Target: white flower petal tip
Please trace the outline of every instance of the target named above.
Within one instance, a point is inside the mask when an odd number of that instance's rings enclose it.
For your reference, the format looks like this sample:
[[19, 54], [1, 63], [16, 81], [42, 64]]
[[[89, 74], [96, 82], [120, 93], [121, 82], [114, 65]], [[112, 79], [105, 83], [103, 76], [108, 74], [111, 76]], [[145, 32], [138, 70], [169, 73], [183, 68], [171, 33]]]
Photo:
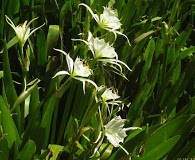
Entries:
[[126, 131], [128, 130], [141, 128], [138, 127], [134, 128], [136, 127], [123, 128], [125, 123], [127, 120], [128, 119], [123, 119], [119, 116], [114, 117], [109, 123], [108, 121], [108, 124], [104, 126], [105, 128], [105, 134], [109, 142], [115, 147], [119, 147], [121, 145], [119, 144], [124, 142], [124, 138], [127, 136]]
[[58, 76], [67, 75], [71, 75], [66, 71], [60, 71], [56, 73], [52, 78], [54, 78]]
[[26, 20], [24, 23], [20, 24], [17, 26], [15, 26], [15, 25], [10, 18], [6, 15], [5, 15], [7, 23], [13, 28], [16, 34], [16, 38], [17, 37], [20, 44], [21, 45], [23, 46], [27, 40], [35, 31], [39, 29], [45, 25], [45, 23], [42, 25], [36, 28], [30, 32], [31, 28], [30, 30], [30, 24], [37, 19], [39, 18], [37, 17], [33, 19], [32, 19], [28, 24]]
[[64, 51], [59, 49], [53, 48], [54, 50], [62, 53], [66, 56], [67, 55], [69, 55]]

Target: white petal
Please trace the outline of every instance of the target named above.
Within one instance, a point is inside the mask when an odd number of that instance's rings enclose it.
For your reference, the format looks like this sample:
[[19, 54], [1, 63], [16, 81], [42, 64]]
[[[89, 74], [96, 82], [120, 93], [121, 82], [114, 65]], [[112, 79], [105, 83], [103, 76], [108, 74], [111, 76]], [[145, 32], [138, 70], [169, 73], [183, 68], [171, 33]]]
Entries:
[[117, 16], [116, 11], [115, 11], [108, 7], [104, 7], [103, 15], [102, 13], [100, 16], [100, 25], [106, 27], [104, 28], [109, 28], [113, 30], [116, 30], [120, 28], [122, 24], [121, 25], [120, 21]]
[[71, 75], [66, 71], [60, 71], [56, 73], [53, 77], [54, 78], [61, 75]]
[[15, 27], [16, 29], [15, 25], [10, 18], [6, 15], [5, 15], [7, 23], [14, 29], [15, 32]]
[[81, 62], [80, 58], [77, 57], [74, 64], [74, 74], [75, 72], [76, 76], [87, 77], [92, 74], [91, 68], [90, 70], [88, 67], [84, 66], [82, 60]]
[[110, 100], [114, 100], [120, 97], [121, 96], [116, 95], [118, 94], [112, 93], [114, 92], [110, 89], [106, 89], [105, 91], [101, 96], [104, 101]]
[[69, 71], [71, 74], [73, 73], [74, 63], [73, 59], [68, 55], [70, 54], [67, 54], [66, 57], [66, 59]]
[[138, 127], [128, 127], [130, 128], [125, 128], [126, 131], [131, 130], [135, 130], [139, 129], [142, 130], [142, 128]]
[[67, 56], [67, 53], [64, 51], [59, 49], [55, 49], [55, 48], [53, 49], [62, 53], [66, 56]]
[[118, 58], [118, 56], [113, 47], [110, 46], [108, 42], [107, 44], [104, 39], [94, 38], [91, 33], [90, 31], [88, 34], [88, 45], [91, 51], [93, 52], [94, 58], [102, 58], [100, 57], [108, 58], [112, 58], [116, 57], [117, 60]]
[[124, 142], [124, 138], [126, 137], [125, 131], [122, 130], [118, 133], [114, 133], [110, 134], [106, 133], [105, 135], [106, 135], [109, 142], [115, 147], [119, 147], [119, 144]]
[[122, 118], [119, 116], [117, 116], [113, 118], [108, 124], [104, 126], [105, 128], [105, 135], [106, 135], [109, 142], [115, 146], [113, 147], [119, 147], [119, 143], [124, 141], [124, 138], [127, 136], [125, 131], [126, 131], [123, 127], [125, 122], [128, 120], [124, 119], [120, 119]]
[[96, 83], [91, 80], [85, 78], [79, 77], [74, 77], [74, 79], [76, 79], [82, 82], [83, 84], [83, 90], [85, 94], [85, 83], [86, 81], [92, 84], [96, 89], [96, 91], [98, 87], [96, 86], [98, 85], [94, 84]]
[[93, 12], [89, 6], [83, 3], [80, 3], [79, 6], [82, 5], [80, 6], [85, 6], [91, 14], [96, 21], [98, 23], [99, 23], [99, 19], [98, 15], [93, 13]]

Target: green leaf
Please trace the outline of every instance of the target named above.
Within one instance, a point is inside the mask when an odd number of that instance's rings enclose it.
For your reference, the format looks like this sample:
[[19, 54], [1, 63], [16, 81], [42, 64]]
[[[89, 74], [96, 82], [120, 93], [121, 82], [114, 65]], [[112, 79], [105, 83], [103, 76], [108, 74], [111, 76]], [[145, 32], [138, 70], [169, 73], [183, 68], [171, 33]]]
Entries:
[[103, 143], [100, 147], [99, 151], [100, 153], [103, 152], [101, 156], [101, 160], [107, 160], [110, 156], [112, 152], [113, 148], [113, 145], [110, 144], [110, 145], [106, 143]]
[[[180, 149], [180, 151], [178, 153], [171, 158], [176, 159], [181, 157], [183, 157], [184, 155], [187, 155], [189, 153], [189, 155], [192, 154], [191, 157], [193, 157], [195, 155], [195, 151], [193, 151], [194, 150], [193, 148], [195, 148], [195, 137], [190, 140], [187, 144]], [[191, 150], [191, 153], [188, 152]], [[194, 154], [192, 154], [192, 150]], [[190, 158], [190, 156], [188, 156]], [[184, 156], [187, 157], [187, 156]]]
[[11, 72], [9, 60], [7, 46], [6, 48], [6, 43], [7, 42], [3, 41], [4, 45], [3, 54], [3, 71], [4, 75], [3, 80], [4, 84], [7, 97], [8, 101], [11, 106], [12, 107], [17, 97], [16, 91], [13, 83]]
[[187, 116], [186, 120], [184, 125], [181, 125], [181, 126], [176, 133], [176, 134], [181, 136], [181, 137], [177, 144], [174, 148], [174, 149], [170, 151], [169, 156], [168, 154], [167, 159], [174, 159], [175, 155], [179, 153], [184, 146], [186, 146], [191, 140], [191, 135], [193, 134], [194, 126], [195, 116], [194, 114], [190, 116]]
[[193, 53], [195, 53], [195, 47], [193, 46], [190, 47], [183, 50], [179, 53], [181, 59], [183, 59], [187, 57], [188, 56], [193, 56]]
[[62, 8], [60, 12], [59, 19], [59, 29], [60, 33], [61, 43], [63, 42], [64, 26], [65, 17], [67, 17], [67, 14], [70, 9], [71, 6], [69, 5], [71, 5], [70, 2], [71, 1], [66, 1]]
[[5, 16], [5, 9], [6, 1], [4, 0], [1, 2], [1, 9], [0, 22], [1, 26], [0, 24], [0, 38], [3, 34], [4, 29], [4, 25], [5, 19], [4, 21], [5, 17], [4, 14]]
[[3, 71], [0, 71], [0, 78], [4, 77], [3, 76]]
[[37, 64], [43, 66], [44, 66], [47, 61], [47, 57], [46, 42], [45, 35], [42, 29], [41, 28], [37, 36]]
[[6, 45], [7, 45], [7, 49], [11, 48], [13, 46], [17, 43], [18, 43], [18, 38], [16, 36], [10, 40]]
[[148, 82], [149, 81], [151, 85], [151, 91], [152, 93], [154, 88], [155, 88], [158, 78], [159, 74], [160, 62], [158, 62], [155, 64], [156, 65], [152, 67], [151, 74], [148, 76], [149, 78]]
[[145, 146], [146, 146], [145, 148], [145, 152], [148, 152], [154, 148], [158, 145], [165, 141], [168, 138], [175, 135], [177, 132], [181, 127], [183, 125], [187, 122], [186, 121], [187, 116], [183, 116], [181, 117], [180, 117], [169, 122], [168, 122], [157, 129], [153, 131], [152, 131], [155, 126], [151, 126], [153, 127], [149, 128], [150, 136], [147, 140]]
[[181, 50], [181, 48], [185, 45], [187, 40], [188, 40], [190, 35], [192, 31], [192, 28], [189, 26], [187, 26], [185, 30], [182, 31], [182, 32], [177, 38], [175, 42], [175, 43], [177, 46], [176, 50], [176, 54], [178, 54]]
[[40, 126], [40, 129], [42, 129], [46, 131], [41, 134], [40, 133], [40, 137], [44, 138], [44, 140], [43, 147], [46, 148], [48, 143], [50, 132], [51, 125], [53, 112], [54, 112], [55, 105], [57, 105], [59, 100], [56, 96], [55, 93], [51, 98], [47, 100], [47, 102], [43, 105], [45, 106], [43, 106], [45, 110], [44, 111], [44, 112]]
[[156, 32], [158, 30], [153, 30], [146, 32], [142, 34], [136, 38], [134, 40], [135, 43], [138, 43], [145, 38]]
[[62, 152], [64, 148], [64, 147], [60, 145], [50, 144], [49, 147], [52, 151], [52, 158], [51, 156], [50, 160], [55, 160], [59, 158], [60, 152]]
[[150, 68], [152, 63], [154, 51], [155, 49], [155, 43], [153, 39], [151, 39], [148, 44], [143, 56], [143, 60], [145, 61], [145, 64], [142, 70], [141, 78], [140, 79], [141, 85], [145, 82], [143, 81], [147, 79], [146, 78], [148, 71]]
[[41, 152], [41, 154], [35, 159], [38, 160], [46, 160], [46, 157], [48, 157], [50, 153], [50, 150], [48, 149], [46, 150]]
[[0, 160], [8, 160], [9, 159], [9, 155], [8, 157], [9, 153], [9, 149], [8, 142], [6, 138], [2, 138], [4, 139], [0, 139]]
[[130, 121], [131, 121], [135, 118], [137, 118], [142, 115], [143, 107], [147, 101], [149, 97], [151, 92], [150, 93], [151, 89], [151, 85], [148, 83], [142, 87], [139, 91], [135, 97], [133, 102], [132, 102], [131, 106], [128, 111], [128, 115], [127, 116]]
[[[31, 93], [30, 99], [29, 110], [29, 117], [35, 117], [34, 116], [34, 114], [36, 111], [40, 102], [38, 101], [40, 101], [39, 98], [39, 90], [38, 85], [36, 85]], [[30, 119], [32, 118], [28, 118]]]
[[33, 80], [33, 82], [34, 84], [26, 90], [22, 92], [16, 100], [14, 104], [12, 109], [11, 110], [12, 113], [16, 108], [18, 106], [29, 96], [35, 87], [36, 87], [40, 80], [36, 79], [37, 80]]
[[178, 55], [176, 55], [175, 50], [175, 43], [173, 43], [169, 46], [167, 56], [167, 65], [171, 64], [172, 62], [173, 64], [176, 59]]
[[172, 149], [175, 145], [179, 139], [181, 137], [178, 135], [176, 136], [175, 136], [161, 143], [153, 148], [148, 152], [144, 152], [146, 153], [142, 155], [140, 159], [141, 160], [150, 160], [150, 159], [154, 160], [158, 160], [160, 159]]
[[52, 51], [53, 53], [53, 47], [54, 49], [58, 41], [59, 33], [59, 25], [51, 25], [50, 24], [48, 33], [47, 38], [47, 54], [50, 55], [51, 55]]
[[11, 147], [15, 141], [18, 145], [19, 143], [19, 137], [15, 124], [5, 103], [4, 102], [3, 98], [0, 95], [0, 103], [1, 119], [1, 123], [4, 133], [8, 135], [4, 137], [6, 138], [8, 142], [8, 146]]
[[29, 160], [33, 159], [34, 154], [36, 151], [36, 146], [34, 142], [35, 141], [29, 140], [25, 145], [24, 147], [18, 155], [17, 158], [19, 160]]

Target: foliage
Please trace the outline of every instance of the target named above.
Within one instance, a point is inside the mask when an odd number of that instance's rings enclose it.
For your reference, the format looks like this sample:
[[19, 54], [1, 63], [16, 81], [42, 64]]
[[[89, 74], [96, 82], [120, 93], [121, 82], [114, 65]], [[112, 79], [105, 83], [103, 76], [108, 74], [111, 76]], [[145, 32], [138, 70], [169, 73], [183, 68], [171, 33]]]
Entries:
[[[11, 159], [15, 160], [46, 159], [105, 159], [114, 160], [119, 159], [146, 160], [150, 159], [155, 160], [163, 159], [170, 160], [180, 158], [195, 158], [195, 139], [194, 135], [195, 107], [195, 66], [194, 27], [194, 0], [134, 0], [118, 1], [112, 0], [108, 1], [50, 0], [46, 1], [34, 0], [2, 0], [0, 4], [0, 87], [0, 160]], [[105, 7], [112, 7], [112, 14], [107, 13], [110, 19], [101, 19], [101, 15], [105, 12]], [[113, 145], [113, 139], [115, 143], [118, 137], [121, 145]], [[120, 133], [113, 135], [118, 130], [117, 125], [121, 129]], [[10, 20], [14, 22], [15, 26], [10, 26]], [[18, 28], [13, 27], [23, 28], [16, 34]], [[115, 23], [108, 24], [112, 19]], [[114, 18], [115, 13], [119, 19]], [[129, 131], [131, 127], [136, 130]], [[117, 123], [112, 125], [113, 121]]]

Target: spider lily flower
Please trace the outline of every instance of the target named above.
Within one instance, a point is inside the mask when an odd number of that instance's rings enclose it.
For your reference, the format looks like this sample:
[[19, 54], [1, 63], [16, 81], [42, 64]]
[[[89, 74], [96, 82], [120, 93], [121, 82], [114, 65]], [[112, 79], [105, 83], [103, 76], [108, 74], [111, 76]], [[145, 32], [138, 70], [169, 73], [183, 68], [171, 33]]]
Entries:
[[97, 87], [97, 85], [91, 80], [87, 79], [87, 77], [88, 77], [92, 74], [92, 70], [90, 69], [86, 66], [84, 66], [83, 62], [77, 57], [74, 62], [73, 60], [67, 53], [63, 51], [58, 49], [53, 49], [62, 53], [66, 56], [66, 59], [68, 67], [68, 71], [60, 71], [55, 74], [53, 78], [57, 77], [55, 76], [66, 75], [70, 75], [71, 78], [81, 81], [83, 84], [83, 90], [85, 94], [85, 82], [88, 82], [92, 84], [96, 89]]
[[112, 91], [114, 90], [110, 89], [112, 88], [107, 88], [103, 86], [101, 86], [97, 88], [97, 91], [98, 93], [96, 97], [95, 96], [96, 102], [100, 102], [105, 105], [102, 106], [106, 105], [108, 107], [106, 107], [109, 114], [110, 115], [112, 114], [114, 107], [117, 107], [119, 111], [121, 107], [122, 106], [124, 105], [122, 101], [121, 100], [117, 100], [121, 97]]
[[120, 35], [124, 36], [127, 39], [129, 46], [130, 44], [128, 37], [124, 34], [117, 30], [120, 29], [122, 24], [121, 24], [119, 19], [118, 19], [116, 11], [111, 9], [110, 7], [102, 7], [104, 8], [103, 15], [102, 13], [99, 17], [98, 15], [93, 13], [92, 9], [87, 5], [83, 3], [81, 3], [80, 2], [79, 7], [80, 5], [86, 7], [91, 14], [92, 16], [101, 28], [102, 28], [109, 31], [110, 32], [114, 33], [115, 37], [116, 40], [117, 34]]
[[[124, 142], [124, 138], [127, 136], [126, 131], [131, 130], [142, 129], [139, 127], [135, 127], [123, 128], [125, 123], [127, 120], [128, 119], [123, 119], [119, 116], [114, 117], [109, 123], [108, 121], [108, 124], [104, 126], [105, 130], [105, 135], [110, 143], [115, 147], [121, 147], [120, 144]], [[123, 147], [122, 149], [124, 149]]]
[[104, 64], [109, 63], [118, 66], [120, 70], [120, 72], [122, 72], [122, 68], [120, 64], [124, 65], [127, 69], [131, 71], [131, 69], [123, 62], [119, 60], [118, 61], [118, 56], [113, 47], [110, 46], [108, 42], [107, 44], [104, 39], [94, 38], [91, 32], [89, 30], [88, 35], [88, 39], [87, 41], [80, 39], [73, 39], [71, 40], [77, 41], [81, 41], [88, 45], [88, 46], [92, 53], [94, 58], [98, 60], [96, 61], [102, 61]]
[[94, 143], [98, 144], [97, 145], [92, 156], [93, 157], [98, 150], [103, 141], [105, 135], [107, 139], [114, 147], [119, 147], [124, 150], [127, 155], [129, 155], [128, 151], [119, 144], [122, 143], [123, 143], [126, 136], [127, 136], [126, 131], [131, 130], [141, 129], [142, 130], [140, 127], [134, 127], [124, 128], [124, 125], [127, 120], [128, 119], [123, 119], [119, 116], [117, 116], [115, 117], [105, 125], [103, 131], [100, 131], [100, 132], [97, 139]]
[[118, 59], [118, 57], [117, 53], [116, 53], [114, 48], [109, 45], [109, 43], [106, 43], [104, 39], [94, 38], [91, 32], [89, 30], [88, 35], [88, 39], [87, 41], [80, 39], [73, 39], [71, 40], [77, 41], [81, 41], [88, 45], [88, 46], [92, 53], [94, 58], [95, 59], [100, 60], [98, 59], [105, 58], [114, 58]]
[[101, 95], [102, 100], [108, 104], [111, 104], [109, 102], [110, 100], [112, 105], [113, 104], [117, 105], [122, 102], [120, 101], [115, 100], [121, 97], [115, 93], [114, 94], [111, 88], [107, 88], [104, 90], [104, 88], [106, 87], [101, 86], [97, 88], [97, 91], [101, 92], [103, 89], [104, 91], [103, 92]]
[[30, 30], [30, 24], [38, 18], [39, 17], [32, 19], [28, 24], [26, 20], [23, 24], [18, 24], [20, 25], [16, 26], [15, 25], [8, 16], [5, 15], [7, 23], [13, 28], [16, 34], [16, 36], [18, 40], [20, 45], [23, 47], [28, 38], [37, 30], [41, 28], [41, 27], [45, 25], [45, 24], [42, 25], [38, 27], [31, 31], [30, 32], [31, 28]]
[[118, 57], [117, 53], [116, 53], [114, 48], [109, 45], [109, 43], [106, 43], [104, 39], [94, 38], [91, 32], [88, 32], [88, 39], [86, 43], [87, 43], [89, 47], [92, 52], [95, 59], [106, 58], [114, 58], [118, 59]]

